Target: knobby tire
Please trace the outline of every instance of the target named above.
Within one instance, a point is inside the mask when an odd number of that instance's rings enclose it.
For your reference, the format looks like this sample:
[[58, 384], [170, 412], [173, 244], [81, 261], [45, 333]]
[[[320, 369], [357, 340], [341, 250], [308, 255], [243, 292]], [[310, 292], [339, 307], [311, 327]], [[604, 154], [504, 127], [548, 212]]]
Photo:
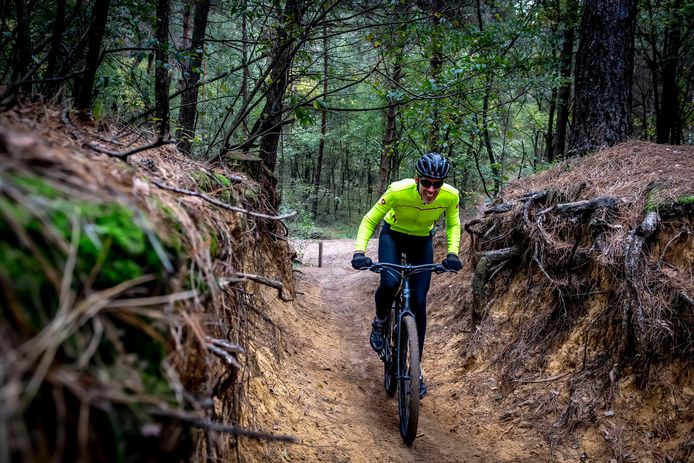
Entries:
[[419, 389], [420, 367], [418, 336], [415, 320], [413, 316], [405, 316], [402, 320], [400, 331], [400, 348], [397, 353], [400, 370], [400, 376], [398, 380], [398, 405], [400, 421], [400, 430], [402, 438], [407, 446], [412, 446], [417, 433], [419, 409]]

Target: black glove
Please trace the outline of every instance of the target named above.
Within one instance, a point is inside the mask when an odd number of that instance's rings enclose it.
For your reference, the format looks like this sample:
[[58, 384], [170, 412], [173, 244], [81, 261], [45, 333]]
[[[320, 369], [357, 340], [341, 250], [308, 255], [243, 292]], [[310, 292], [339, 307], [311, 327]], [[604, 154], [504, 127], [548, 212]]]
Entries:
[[355, 252], [352, 258], [351, 263], [353, 268], [358, 270], [361, 269], [366, 268], [372, 265], [372, 260], [365, 256], [364, 252]]
[[457, 271], [462, 268], [462, 264], [460, 260], [456, 254], [449, 253], [445, 259], [441, 263], [444, 268], [448, 270], [452, 270]]

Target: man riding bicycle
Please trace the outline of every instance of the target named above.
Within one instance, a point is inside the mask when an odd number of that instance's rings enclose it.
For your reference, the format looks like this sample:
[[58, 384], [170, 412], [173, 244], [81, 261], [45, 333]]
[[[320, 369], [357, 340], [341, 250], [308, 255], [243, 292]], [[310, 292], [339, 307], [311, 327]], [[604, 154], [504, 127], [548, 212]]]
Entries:
[[[427, 153], [416, 162], [416, 174], [415, 178], [393, 182], [379, 200], [363, 218], [358, 230], [352, 262], [353, 269], [367, 268], [373, 263], [365, 254], [368, 242], [381, 219], [385, 222], [380, 233], [378, 255], [379, 262], [399, 264], [401, 255], [405, 254], [408, 263], [415, 265], [433, 263], [433, 236], [434, 224], [445, 212], [448, 255], [441, 263], [446, 269], [459, 270], [463, 267], [458, 257], [461, 231], [459, 212], [459, 191], [444, 181], [451, 169], [449, 162], [438, 153]], [[399, 284], [399, 277], [391, 272], [381, 272], [380, 285], [375, 293], [376, 315], [372, 323], [370, 345], [380, 356], [385, 346], [384, 331], [385, 320], [396, 295]], [[422, 356], [426, 325], [426, 298], [431, 279], [431, 272], [421, 272], [411, 278], [412, 308], [415, 315], [419, 337], [420, 361]], [[420, 399], [426, 395], [427, 389], [420, 376]]]

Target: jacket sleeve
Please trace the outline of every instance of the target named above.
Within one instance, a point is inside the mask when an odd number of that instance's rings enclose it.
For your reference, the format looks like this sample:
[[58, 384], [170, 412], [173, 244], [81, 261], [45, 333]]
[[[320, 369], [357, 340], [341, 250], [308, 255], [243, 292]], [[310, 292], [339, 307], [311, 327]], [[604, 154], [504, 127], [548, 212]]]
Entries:
[[459, 211], [459, 195], [456, 195], [456, 198], [446, 210], [446, 229], [448, 253], [453, 253], [457, 255], [459, 253], [461, 232], [461, 227]]
[[382, 220], [392, 207], [393, 196], [390, 186], [379, 200], [363, 218], [360, 224], [355, 242], [355, 251], [361, 251], [365, 252], [368, 244], [368, 242], [381, 219]]

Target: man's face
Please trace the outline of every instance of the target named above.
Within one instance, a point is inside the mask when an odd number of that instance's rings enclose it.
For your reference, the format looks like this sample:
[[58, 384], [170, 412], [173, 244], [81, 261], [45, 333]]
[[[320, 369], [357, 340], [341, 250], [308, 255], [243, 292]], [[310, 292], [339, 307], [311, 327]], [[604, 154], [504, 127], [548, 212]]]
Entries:
[[438, 179], [434, 179], [427, 177], [422, 177], [416, 176], [415, 179], [418, 185], [418, 191], [422, 199], [425, 204], [429, 204], [433, 202], [438, 195], [443, 184], [443, 180]]

